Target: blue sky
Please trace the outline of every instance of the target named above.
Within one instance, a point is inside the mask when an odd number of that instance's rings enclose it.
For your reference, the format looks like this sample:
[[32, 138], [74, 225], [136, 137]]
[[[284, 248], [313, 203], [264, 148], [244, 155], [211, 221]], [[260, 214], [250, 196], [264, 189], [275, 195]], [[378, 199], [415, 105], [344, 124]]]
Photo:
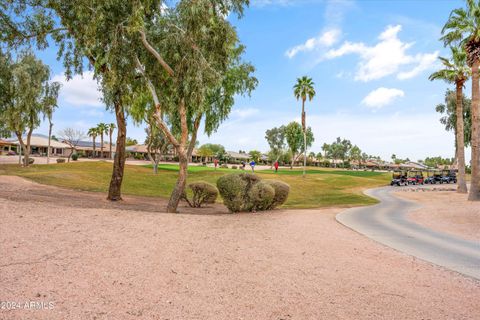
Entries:
[[[437, 55], [447, 56], [448, 52], [438, 40], [441, 28], [453, 8], [464, 6], [463, 2], [454, 0], [435, 1], [301, 0], [254, 0], [241, 20], [230, 17], [247, 49], [245, 59], [255, 64], [259, 85], [250, 98], [238, 97], [230, 118], [222, 124], [218, 132], [210, 137], [200, 134], [199, 143], [221, 143], [229, 150], [269, 150], [264, 137], [266, 129], [299, 119], [301, 104], [293, 97], [292, 88], [297, 77], [305, 75], [312, 77], [316, 85], [317, 97], [307, 105], [307, 124], [314, 130], [315, 140], [312, 151], [319, 152], [324, 142], [330, 143], [338, 136], [348, 138], [366, 152], [388, 159], [392, 153], [415, 160], [434, 155], [453, 157], [453, 133], [445, 132], [433, 108], [442, 101], [447, 84], [427, 81], [428, 75], [438, 66]], [[55, 80], [64, 82], [57, 111], [54, 116], [54, 132], [69, 126], [77, 127], [85, 130], [99, 122], [114, 122], [114, 115], [104, 109], [94, 83], [87, 72], [83, 79], [78, 76], [69, 82], [64, 81], [62, 64], [55, 60], [55, 47], [38, 54], [51, 68]], [[144, 127], [136, 127], [129, 121], [127, 135], [142, 142], [144, 138]], [[43, 123], [38, 132], [47, 133], [47, 126]]]

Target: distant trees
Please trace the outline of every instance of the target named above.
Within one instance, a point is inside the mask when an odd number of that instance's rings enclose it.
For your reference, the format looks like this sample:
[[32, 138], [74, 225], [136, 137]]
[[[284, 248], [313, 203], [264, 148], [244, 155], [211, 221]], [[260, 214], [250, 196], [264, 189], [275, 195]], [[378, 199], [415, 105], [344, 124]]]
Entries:
[[98, 129], [97, 127], [93, 127], [88, 130], [87, 135], [92, 138], [92, 144], [93, 154], [93, 158], [97, 157], [96, 156], [96, 138], [98, 135]]
[[71, 149], [71, 151], [68, 157], [68, 162], [70, 162], [70, 159], [74, 152], [75, 154], [77, 150], [78, 149], [76, 149], [80, 141], [85, 138], [85, 135], [83, 131], [76, 129], [70, 128], [66, 128], [58, 132], [58, 136], [59, 135], [63, 141], [63, 142], [69, 145]]
[[[352, 147], [353, 147], [351, 141], [347, 139], [343, 139], [339, 137], [335, 141], [330, 144], [323, 145], [326, 150], [327, 157], [328, 157], [334, 160], [334, 166], [336, 166], [336, 160], [342, 160], [342, 166], [345, 166], [345, 160], [349, 158]], [[361, 151], [359, 148], [358, 152], [361, 153]]]
[[210, 158], [215, 158], [219, 160], [220, 161], [224, 161], [228, 160], [226, 151], [223, 145], [218, 144], [214, 144], [206, 143], [208, 144], [204, 144], [197, 149], [197, 155], [201, 157], [202, 157], [202, 161], [205, 162]]
[[281, 126], [279, 127], [275, 127], [266, 131], [265, 138], [270, 147], [269, 156], [269, 160], [272, 164], [280, 159], [285, 152], [286, 143], [285, 142], [285, 126]]
[[126, 139], [126, 146], [131, 146], [139, 144], [137, 143], [139, 142], [135, 139], [128, 137]]
[[101, 142], [100, 147], [101, 145], [100, 157], [103, 158], [104, 158], [104, 134], [108, 132], [108, 128], [107, 124], [103, 123], [99, 123], [97, 126], [97, 131], [100, 136]]
[[313, 133], [310, 127], [308, 127], [304, 135], [301, 125], [297, 122], [293, 121], [285, 127], [285, 137], [288, 147], [291, 156], [290, 167], [293, 168], [293, 164], [297, 161], [300, 155], [305, 152], [306, 148], [310, 148], [314, 141]]
[[[41, 114], [45, 115], [51, 119], [51, 115], [54, 107], [57, 103], [58, 92], [60, 84], [56, 82], [50, 82], [50, 72], [49, 67], [43, 64], [41, 60], [37, 59], [31, 51], [24, 51], [19, 54], [15, 63], [11, 58], [10, 55], [0, 52], [0, 79], [0, 86], [3, 90], [0, 95], [0, 126], [3, 133], [13, 132], [16, 136], [23, 151], [24, 156], [23, 161], [23, 166], [29, 166], [29, 156], [31, 151], [30, 142], [33, 131], [40, 125], [41, 119]], [[26, 141], [22, 138], [26, 132]]]
[[146, 134], [145, 144], [147, 149], [147, 153], [148, 157], [152, 163], [154, 175], [158, 173], [158, 166], [162, 155], [166, 153], [166, 152], [170, 146], [170, 144], [168, 140], [162, 132], [153, 124], [149, 124], [145, 130]]
[[262, 155], [262, 153], [260, 151], [256, 150], [251, 150], [249, 153], [250, 156], [252, 160], [256, 162], [257, 163], [259, 163], [261, 159]]
[[433, 168], [437, 168], [440, 166], [448, 165], [452, 165], [454, 163], [454, 159], [452, 158], [443, 158], [440, 156], [436, 157], [428, 157], [422, 162], [427, 166]]

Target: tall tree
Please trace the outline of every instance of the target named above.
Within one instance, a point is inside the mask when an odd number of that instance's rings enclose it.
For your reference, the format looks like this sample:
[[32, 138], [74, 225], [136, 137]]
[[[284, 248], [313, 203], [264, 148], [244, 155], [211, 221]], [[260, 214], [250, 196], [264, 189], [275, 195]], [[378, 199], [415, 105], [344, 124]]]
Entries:
[[97, 157], [96, 156], [96, 141], [95, 143], [96, 138], [98, 135], [98, 128], [96, 127], [89, 129], [87, 135], [92, 138], [93, 145], [92, 143], [93, 149], [93, 158]]
[[47, 156], [47, 164], [51, 163], [50, 162], [51, 146], [52, 131], [53, 125], [52, 120], [54, 111], [57, 106], [57, 100], [60, 87], [59, 83], [54, 82], [49, 87], [48, 85], [47, 90], [46, 97], [44, 107], [44, 119], [47, 118], [49, 125], [48, 141]]
[[265, 136], [265, 140], [266, 138], [268, 145], [269, 143], [270, 150], [269, 154], [271, 158], [272, 166], [274, 162], [278, 161], [284, 152], [285, 146], [285, 126], [281, 126], [279, 127], [275, 127], [266, 131]]
[[451, 58], [449, 59], [442, 57], [439, 58], [443, 65], [443, 69], [437, 71], [430, 75], [429, 80], [442, 80], [456, 85], [456, 106], [455, 110], [456, 120], [455, 126], [456, 142], [456, 155], [458, 167], [458, 177], [457, 192], [462, 193], [467, 193], [467, 187], [465, 177], [465, 152], [464, 129], [463, 86], [470, 76], [470, 69], [467, 64], [467, 56], [465, 51], [460, 47], [450, 47], [451, 51]]
[[100, 156], [103, 160], [104, 156], [104, 134], [108, 132], [108, 128], [107, 124], [103, 123], [99, 123], [97, 126], [97, 131], [100, 136], [101, 142], [100, 146], [101, 146]]
[[[294, 164], [302, 153], [305, 153], [306, 148], [310, 147], [314, 143], [314, 138], [313, 133], [310, 127], [307, 128], [306, 135], [303, 131], [301, 125], [297, 122], [293, 121], [285, 127], [285, 136], [288, 147], [291, 154], [291, 158], [290, 167], [292, 169]], [[306, 142], [304, 140], [306, 136]]]
[[472, 201], [480, 201], [480, 85], [479, 80], [480, 58], [480, 2], [473, 0], [466, 0], [467, 8], [459, 8], [452, 11], [448, 20], [442, 30], [442, 35], [441, 40], [443, 40], [445, 45], [458, 45], [466, 50], [467, 56], [467, 62], [471, 69], [472, 79], [472, 132], [471, 147], [472, 151], [471, 162], [472, 171], [471, 180], [471, 185], [468, 199]]
[[[111, 0], [113, 1], [93, 0], [65, 1], [61, 0], [5, 0], [0, 2], [0, 41], [14, 49], [24, 46], [36, 45], [38, 49], [45, 49], [52, 41], [57, 45], [59, 58], [63, 58], [67, 79], [70, 79], [73, 73], [82, 73], [84, 69], [84, 60], [88, 61], [101, 85], [103, 93], [103, 99], [109, 109], [115, 112], [118, 129], [116, 143], [116, 151], [107, 200], [121, 200], [121, 188], [125, 163], [126, 113], [132, 87], [128, 77], [133, 77], [134, 62], [131, 53], [134, 49], [126, 29], [122, 25], [132, 13], [133, 1]], [[160, 8], [161, 1], [150, 1], [150, 8]]]
[[110, 159], [113, 159], [112, 146], [112, 137], [113, 133], [116, 128], [116, 127], [115, 123], [111, 123], [107, 125], [109, 137], [109, 147]]
[[362, 156], [362, 152], [360, 148], [356, 145], [354, 145], [349, 151], [349, 152], [348, 156], [349, 160], [353, 160], [358, 162], [358, 166], [360, 167], [361, 166]]
[[235, 30], [224, 16], [235, 13], [240, 17], [243, 12], [243, 6], [249, 2], [245, 0], [181, 0], [173, 7], [159, 11], [147, 11], [145, 6], [139, 5], [134, 11], [129, 22], [129, 31], [137, 36], [142, 50], [138, 50], [135, 58], [138, 72], [142, 75], [142, 84], [150, 93], [154, 108], [154, 117], [159, 128], [163, 132], [175, 149], [179, 159], [179, 175], [167, 207], [167, 212], [177, 212], [178, 205], [186, 185], [188, 161], [193, 151], [200, 123], [204, 117], [205, 130], [208, 135], [216, 131], [219, 125], [228, 115], [234, 102], [234, 95], [248, 93], [256, 86], [257, 80], [250, 75], [255, 70], [251, 65], [240, 61], [245, 48], [240, 44]]
[[147, 153], [150, 160], [152, 162], [154, 175], [158, 173], [158, 166], [162, 156], [165, 154], [170, 144], [168, 140], [160, 130], [156, 126], [152, 118], [145, 130], [147, 135], [146, 138], [145, 143], [147, 147]]
[[[30, 51], [25, 51], [20, 53], [15, 63], [7, 56], [2, 56], [2, 62], [6, 63], [5, 67], [10, 70], [2, 81], [8, 82], [8, 87], [6, 91], [2, 92], [0, 121], [7, 131], [14, 132], [23, 151], [24, 156], [23, 165], [29, 167], [29, 157], [31, 150], [30, 143], [33, 130], [39, 126], [41, 121], [41, 116], [49, 106], [56, 105], [59, 83], [49, 83], [50, 73], [49, 68]], [[22, 137], [26, 132], [26, 140]]]
[[311, 101], [316, 93], [314, 87], [314, 83], [312, 79], [305, 76], [301, 78], [297, 78], [297, 82], [294, 86], [294, 94], [297, 100], [302, 99], [302, 112], [301, 116], [302, 122], [302, 127], [304, 138], [304, 159], [303, 176], [305, 177], [306, 164], [307, 136], [306, 118], [305, 105], [307, 98]]

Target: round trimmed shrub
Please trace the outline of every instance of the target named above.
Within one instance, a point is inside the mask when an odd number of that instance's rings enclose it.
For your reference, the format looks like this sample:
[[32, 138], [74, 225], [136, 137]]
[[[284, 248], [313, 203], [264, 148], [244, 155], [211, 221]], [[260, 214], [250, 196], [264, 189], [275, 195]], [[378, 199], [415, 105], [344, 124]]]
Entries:
[[261, 181], [252, 186], [248, 194], [249, 202], [247, 205], [249, 211], [258, 211], [256, 210], [262, 211], [267, 210], [271, 207], [273, 200], [275, 196], [275, 189], [269, 184], [263, 181]]
[[80, 156], [76, 153], [73, 153], [75, 154], [71, 154], [73, 155], [71, 156], [73, 161], [77, 161], [79, 157]]
[[65, 163], [65, 159], [63, 158], [57, 158], [56, 161], [58, 163]]
[[233, 169], [237, 169], [238, 167], [236, 165], [232, 165], [231, 169], [232, 168]]
[[269, 184], [274, 190], [275, 195], [274, 196], [273, 200], [270, 207], [268, 209], [270, 210], [280, 206], [284, 204], [288, 198], [290, 187], [289, 185], [281, 181], [275, 180], [265, 180], [265, 183]]
[[241, 211], [243, 207], [247, 185], [246, 181], [241, 178], [239, 174], [229, 174], [221, 177], [217, 180], [217, 187], [225, 205], [232, 213]]
[[[36, 159], [31, 158], [28, 158], [28, 161], [29, 165], [33, 164], [35, 160]], [[22, 158], [22, 163], [26, 162], [25, 161], [25, 158]]]
[[184, 191], [183, 198], [192, 207], [199, 208], [205, 204], [214, 204], [218, 196], [218, 189], [214, 185], [204, 182], [196, 182], [188, 185], [188, 187], [192, 193], [192, 198], [188, 200], [188, 197]]

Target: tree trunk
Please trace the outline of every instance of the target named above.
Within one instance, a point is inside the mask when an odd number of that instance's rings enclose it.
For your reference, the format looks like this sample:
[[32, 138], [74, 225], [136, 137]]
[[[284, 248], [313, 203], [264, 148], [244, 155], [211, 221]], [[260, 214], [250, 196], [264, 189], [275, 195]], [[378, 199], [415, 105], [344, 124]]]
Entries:
[[[16, 135], [19, 142], [20, 148], [20, 153], [19, 164], [21, 164], [23, 166], [27, 166], [29, 158], [29, 151], [28, 151], [24, 141], [23, 142], [22, 133], [20, 132], [15, 132]], [[23, 158], [22, 160], [21, 154], [23, 151]]]
[[51, 163], [50, 162], [50, 157], [51, 141], [51, 134], [53, 125], [49, 117], [49, 130], [48, 141], [47, 158], [47, 164]]
[[109, 135], [109, 147], [110, 159], [113, 159], [112, 148], [112, 133], [110, 130]]
[[179, 104], [179, 110], [181, 126], [181, 135], [180, 144], [176, 148], [178, 153], [179, 161], [179, 173], [177, 181], [175, 187], [172, 192], [167, 208], [167, 212], [172, 213], [178, 213], [177, 209], [186, 185], [186, 183], [188, 172], [188, 154], [189, 150], [186, 150], [186, 146], [188, 138], [188, 127], [186, 118], [187, 116], [186, 111], [185, 104], [183, 100]]
[[123, 107], [119, 101], [114, 102], [117, 125], [116, 153], [113, 164], [113, 170], [107, 200], [113, 201], [117, 201], [122, 200], [121, 195], [121, 188], [123, 179], [126, 153], [125, 149], [126, 143], [126, 123], [124, 111]]
[[464, 129], [463, 106], [463, 82], [456, 82], [456, 114], [457, 118], [456, 129], [456, 155], [458, 172], [457, 183], [457, 193], [467, 193], [467, 189], [465, 177], [465, 159], [464, 136]]
[[96, 156], [96, 150], [95, 135], [93, 138], [93, 153], [92, 157], [95, 158]]
[[306, 121], [305, 106], [304, 108], [305, 103], [305, 99], [302, 99], [302, 125], [304, 137], [304, 153], [303, 176], [305, 179], [306, 169], [306, 153], [307, 149], [306, 144], [307, 146], [306, 137]]
[[471, 185], [468, 199], [471, 201], [480, 201], [480, 129], [479, 125], [480, 117], [480, 100], [479, 93], [480, 95], [479, 74], [479, 69], [480, 61], [476, 60], [473, 64], [472, 69], [472, 102], [471, 106], [472, 124], [471, 151], [472, 149], [471, 164], [472, 171], [471, 178]]
[[103, 149], [104, 149], [104, 145], [103, 132], [101, 135], [101, 147], [100, 158], [104, 159], [102, 158], [104, 158], [104, 154]]

